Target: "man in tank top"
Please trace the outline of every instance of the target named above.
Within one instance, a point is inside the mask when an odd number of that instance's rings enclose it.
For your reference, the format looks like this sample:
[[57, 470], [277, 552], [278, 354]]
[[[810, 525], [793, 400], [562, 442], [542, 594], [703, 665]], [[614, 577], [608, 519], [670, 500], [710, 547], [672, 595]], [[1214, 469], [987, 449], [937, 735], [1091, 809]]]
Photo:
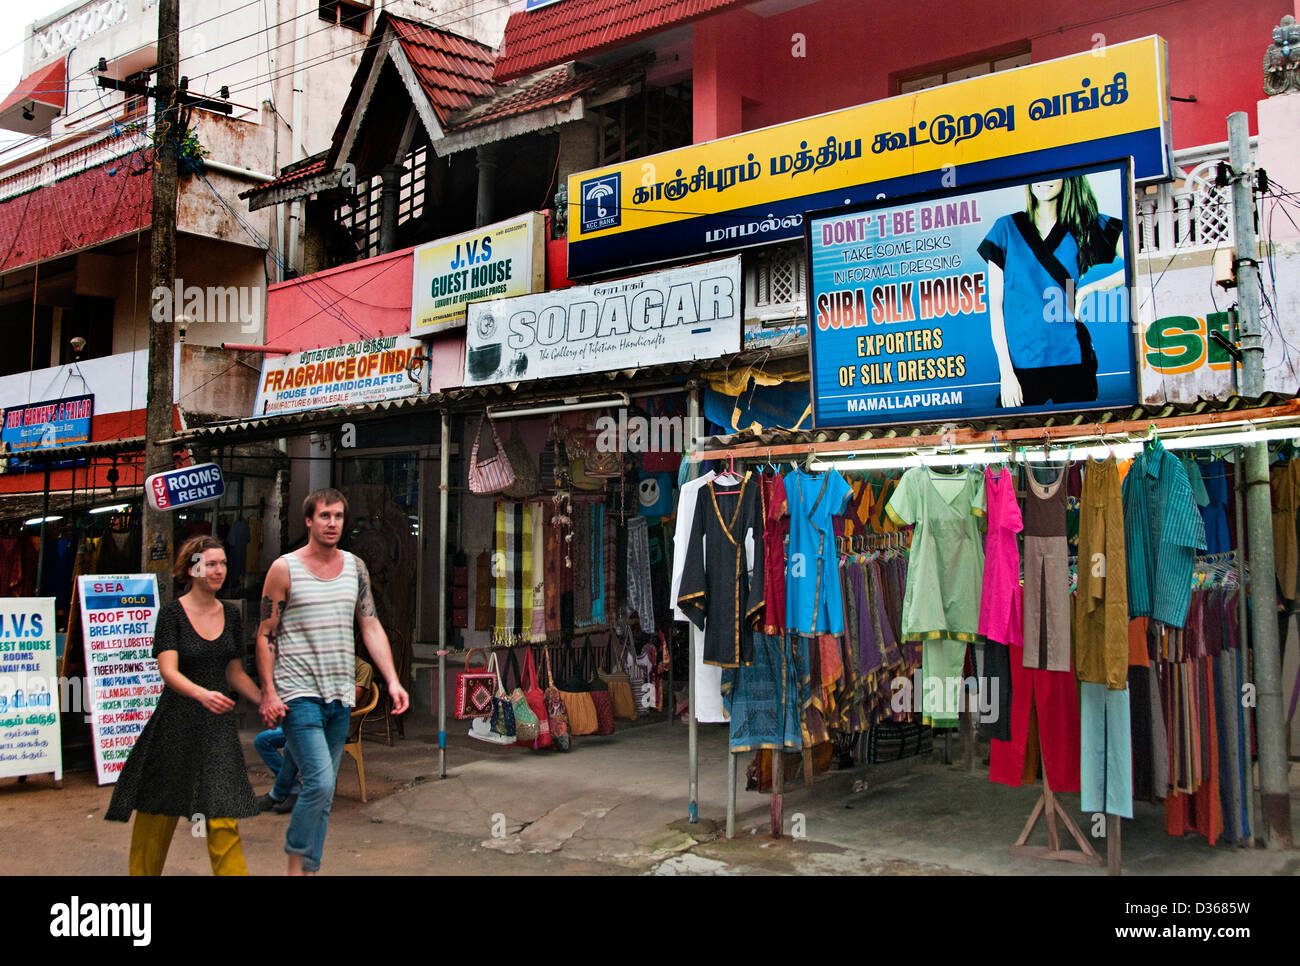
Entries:
[[286, 834], [287, 875], [315, 874], [319, 869], [339, 765], [354, 700], [354, 616], [377, 672], [385, 679], [394, 713], [405, 712], [410, 701], [396, 674], [387, 635], [377, 617], [367, 568], [359, 558], [338, 548], [348, 508], [345, 496], [335, 489], [313, 491], [303, 502], [308, 544], [275, 560], [264, 583], [257, 647], [257, 663], [263, 690], [261, 715], [268, 728], [282, 720], [287, 747], [300, 769], [302, 790], [294, 806]]

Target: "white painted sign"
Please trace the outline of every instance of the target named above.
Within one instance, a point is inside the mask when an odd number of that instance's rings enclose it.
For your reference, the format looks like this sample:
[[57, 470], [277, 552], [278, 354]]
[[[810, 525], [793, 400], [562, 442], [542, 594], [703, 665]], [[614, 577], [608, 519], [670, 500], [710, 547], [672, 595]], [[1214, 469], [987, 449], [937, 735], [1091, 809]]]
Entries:
[[139, 735], [155, 709], [164, 685], [152, 655], [158, 603], [156, 576], [139, 574], [108, 576], [82, 576], [77, 579], [87, 671], [87, 689], [90, 702], [94, 757], [99, 785], [114, 784]]
[[[1136, 291], [1142, 335], [1138, 348], [1141, 359], [1141, 394], [1143, 403], [1192, 402], [1201, 399], [1225, 399], [1234, 394], [1232, 357], [1212, 335], [1215, 331], [1232, 342], [1229, 311], [1237, 302], [1236, 290], [1225, 291], [1213, 283], [1213, 271], [1207, 254], [1179, 257], [1192, 265], [1161, 270], [1161, 261], [1138, 275]], [[1268, 297], [1263, 310], [1264, 390], [1289, 395], [1300, 391], [1300, 252], [1280, 252], [1268, 261], [1260, 259], [1264, 290]]]
[[53, 598], [0, 598], [0, 777], [12, 777], [51, 772], [56, 780], [62, 779], [62, 766], [56, 658], [55, 604]]
[[407, 376], [407, 367], [421, 347], [420, 341], [404, 335], [382, 337], [336, 346], [305, 350], [284, 357], [264, 359], [254, 414], [256, 416], [375, 402], [420, 394], [426, 391], [424, 379], [417, 383]]
[[516, 298], [473, 303], [468, 307], [466, 385], [502, 383], [716, 357], [741, 350], [741, 264], [739, 256], [628, 278]]

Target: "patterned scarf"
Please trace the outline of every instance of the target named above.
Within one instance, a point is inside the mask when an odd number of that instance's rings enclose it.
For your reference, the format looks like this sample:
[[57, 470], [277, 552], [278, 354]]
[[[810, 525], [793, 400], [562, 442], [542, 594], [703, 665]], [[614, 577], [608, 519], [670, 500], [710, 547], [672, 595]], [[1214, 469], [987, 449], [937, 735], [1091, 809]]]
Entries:
[[551, 529], [549, 525], [548, 502], [544, 501], [528, 505], [532, 512], [532, 595], [531, 616], [527, 637], [530, 642], [539, 642], [545, 639], [548, 604], [546, 581], [547, 577], [547, 542]]
[[638, 514], [627, 521], [627, 593], [629, 614], [636, 613], [639, 617], [641, 629], [646, 633], [655, 633], [655, 621], [651, 577], [647, 519]]

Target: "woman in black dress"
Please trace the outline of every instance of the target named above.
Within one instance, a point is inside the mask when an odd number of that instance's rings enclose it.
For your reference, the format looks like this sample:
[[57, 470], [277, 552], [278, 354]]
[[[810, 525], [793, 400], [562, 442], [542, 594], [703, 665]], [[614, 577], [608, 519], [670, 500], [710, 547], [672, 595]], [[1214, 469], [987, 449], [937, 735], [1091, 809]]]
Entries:
[[233, 716], [234, 701], [225, 693], [232, 687], [255, 705], [261, 704], [261, 692], [243, 669], [241, 655], [243, 643], [242, 624], [237, 607], [215, 598], [226, 577], [227, 562], [222, 543], [209, 535], [190, 539], [182, 546], [172, 570], [177, 583], [189, 585], [185, 594], [158, 610], [153, 652], [165, 685], [153, 715], [142, 730], [120, 774], [105, 819], [126, 822], [136, 810], [129, 856], [130, 875], [161, 875], [178, 817], [203, 824], [214, 875], [247, 875], [236, 819], [258, 814]]

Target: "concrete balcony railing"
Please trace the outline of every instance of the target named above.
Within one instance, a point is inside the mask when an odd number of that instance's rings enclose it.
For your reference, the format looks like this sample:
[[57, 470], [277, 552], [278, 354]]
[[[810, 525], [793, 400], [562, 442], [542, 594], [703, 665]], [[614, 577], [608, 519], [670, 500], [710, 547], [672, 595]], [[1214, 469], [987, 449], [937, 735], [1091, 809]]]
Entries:
[[[1171, 256], [1175, 254], [1231, 246], [1233, 239], [1230, 188], [1217, 188], [1214, 183], [1218, 162], [1228, 160], [1227, 142], [1180, 150], [1174, 153], [1174, 181], [1139, 189], [1136, 201], [1137, 229], [1137, 246], [1139, 254]], [[1252, 160], [1257, 150], [1257, 138], [1251, 138]]]

